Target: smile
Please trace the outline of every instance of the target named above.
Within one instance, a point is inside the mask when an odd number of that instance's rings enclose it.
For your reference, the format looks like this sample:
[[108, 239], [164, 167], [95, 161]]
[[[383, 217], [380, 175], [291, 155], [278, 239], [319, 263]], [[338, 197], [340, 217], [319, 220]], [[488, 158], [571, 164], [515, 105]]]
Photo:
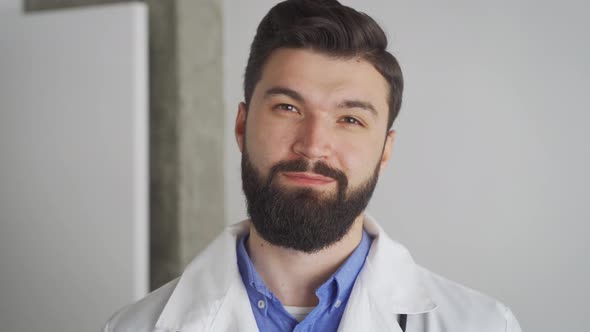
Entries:
[[305, 185], [323, 185], [335, 182], [335, 179], [317, 174], [318, 173], [302, 172], [286, 172], [282, 173], [286, 179], [287, 178], [291, 182], [298, 184]]

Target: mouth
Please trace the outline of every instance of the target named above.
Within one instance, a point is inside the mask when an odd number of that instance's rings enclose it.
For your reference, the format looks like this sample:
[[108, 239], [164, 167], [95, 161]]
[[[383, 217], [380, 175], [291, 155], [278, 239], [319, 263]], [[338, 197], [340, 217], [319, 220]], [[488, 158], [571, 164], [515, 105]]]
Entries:
[[306, 172], [283, 172], [282, 174], [284, 178], [285, 178], [290, 182], [301, 185], [316, 186], [325, 185], [337, 181], [333, 178], [327, 177], [316, 173]]

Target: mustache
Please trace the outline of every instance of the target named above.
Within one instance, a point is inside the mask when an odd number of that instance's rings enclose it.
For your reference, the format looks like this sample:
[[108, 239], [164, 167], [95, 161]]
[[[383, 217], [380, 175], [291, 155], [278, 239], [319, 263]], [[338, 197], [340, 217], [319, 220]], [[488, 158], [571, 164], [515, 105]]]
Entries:
[[303, 159], [294, 159], [296, 160], [283, 161], [279, 162], [272, 167], [269, 173], [268, 180], [268, 185], [279, 172], [313, 172], [317, 174], [335, 179], [337, 181], [339, 189], [345, 189], [348, 184], [348, 180], [344, 172], [329, 166], [325, 163], [321, 161], [314, 163], [312, 168], [311, 163]]

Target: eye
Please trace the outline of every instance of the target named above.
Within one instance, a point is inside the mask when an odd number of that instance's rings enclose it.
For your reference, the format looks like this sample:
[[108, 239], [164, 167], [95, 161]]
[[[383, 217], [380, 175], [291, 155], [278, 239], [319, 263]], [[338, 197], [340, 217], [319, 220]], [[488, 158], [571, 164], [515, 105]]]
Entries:
[[276, 106], [272, 107], [277, 110], [289, 112], [298, 112], [297, 108], [294, 106], [289, 104], [285, 104], [283, 103], [281, 104], [277, 104]]
[[346, 116], [341, 119], [341, 123], [342, 121], [343, 123], [357, 126], [364, 126], [362, 122], [355, 118], [350, 116]]

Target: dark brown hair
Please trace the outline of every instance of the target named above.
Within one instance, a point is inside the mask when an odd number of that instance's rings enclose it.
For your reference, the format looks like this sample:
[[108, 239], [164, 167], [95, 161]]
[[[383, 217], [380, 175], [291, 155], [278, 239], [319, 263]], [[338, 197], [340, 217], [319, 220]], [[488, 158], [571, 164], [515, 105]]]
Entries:
[[245, 104], [249, 105], [255, 86], [261, 78], [263, 67], [273, 51], [279, 48], [299, 48], [308, 49], [336, 57], [348, 58], [359, 57], [371, 63], [388, 83], [390, 88], [388, 97], [389, 113], [387, 128], [390, 128], [400, 109], [402, 100], [403, 80], [401, 69], [395, 57], [387, 51], [387, 38], [384, 32], [376, 22], [370, 17], [349, 7], [341, 5], [337, 0], [288, 0], [275, 5], [262, 20], [258, 27], [257, 32], [252, 44], [246, 69], [244, 82]]

